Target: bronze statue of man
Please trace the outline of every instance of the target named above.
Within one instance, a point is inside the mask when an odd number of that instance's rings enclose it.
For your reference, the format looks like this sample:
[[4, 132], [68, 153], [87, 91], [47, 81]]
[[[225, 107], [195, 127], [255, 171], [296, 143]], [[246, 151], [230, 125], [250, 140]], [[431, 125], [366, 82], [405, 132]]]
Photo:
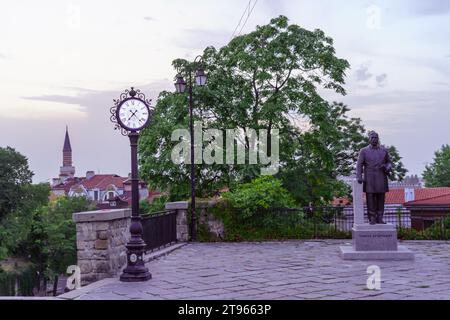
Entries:
[[366, 200], [369, 222], [371, 224], [386, 224], [383, 220], [385, 197], [385, 193], [389, 191], [387, 177], [392, 169], [392, 164], [387, 150], [379, 144], [379, 137], [377, 133], [372, 130], [369, 134], [369, 145], [361, 149], [359, 155], [356, 172], [357, 179], [360, 184], [363, 183], [363, 190], [366, 194]]

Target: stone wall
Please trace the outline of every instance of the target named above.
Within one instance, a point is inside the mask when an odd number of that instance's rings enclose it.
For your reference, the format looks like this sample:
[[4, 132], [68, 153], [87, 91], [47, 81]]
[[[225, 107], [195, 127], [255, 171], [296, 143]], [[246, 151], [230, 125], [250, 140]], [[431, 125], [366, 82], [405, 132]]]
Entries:
[[[198, 223], [206, 227], [207, 230], [210, 234], [212, 239], [216, 240], [220, 240], [224, 238], [224, 226], [222, 221], [218, 219], [212, 214], [210, 209], [216, 205], [216, 201], [211, 200], [213, 201], [205, 202], [204, 201], [196, 203], [197, 210], [199, 210]], [[190, 214], [190, 202], [186, 201], [180, 201], [176, 202], [167, 203], [165, 207], [167, 211], [168, 210], [177, 210], [177, 237], [178, 241], [189, 241], [188, 215]]]
[[189, 202], [185, 201], [180, 201], [178, 202], [174, 202], [166, 203], [165, 208], [167, 210], [176, 210], [177, 212], [176, 223], [177, 241], [188, 241], [189, 239], [189, 233], [187, 219], [188, 210], [189, 206]]
[[200, 202], [196, 205], [200, 210], [199, 223], [205, 226], [207, 231], [210, 233], [212, 240], [224, 240], [224, 225], [222, 221], [214, 216], [211, 212], [211, 208], [215, 207], [217, 202], [213, 200], [206, 202]]
[[72, 218], [76, 224], [77, 242], [77, 263], [81, 270], [81, 279], [83, 285], [89, 283], [105, 278], [117, 276], [126, 262], [126, 248], [125, 246], [129, 239], [129, 233], [131, 209], [108, 209], [104, 210], [74, 213]]
[[[81, 275], [82, 285], [94, 282], [104, 278], [119, 276], [126, 263], [126, 245], [130, 236], [131, 209], [105, 209], [103, 210], [74, 213], [73, 220], [76, 224], [77, 244], [77, 264], [81, 270]], [[189, 237], [187, 221], [189, 202], [173, 202], [166, 204], [166, 210], [177, 210], [177, 241], [182, 242], [188, 241]]]

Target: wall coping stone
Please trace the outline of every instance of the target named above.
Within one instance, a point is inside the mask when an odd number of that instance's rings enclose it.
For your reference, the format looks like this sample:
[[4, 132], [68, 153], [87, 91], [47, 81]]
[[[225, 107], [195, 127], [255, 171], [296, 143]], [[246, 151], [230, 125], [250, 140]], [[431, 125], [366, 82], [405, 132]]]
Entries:
[[189, 208], [189, 202], [187, 201], [179, 201], [177, 202], [170, 202], [165, 205], [166, 210], [187, 209]]
[[102, 210], [89, 211], [83, 212], [73, 213], [72, 218], [75, 223], [85, 222], [108, 221], [125, 218], [131, 217], [131, 209], [104, 209]]

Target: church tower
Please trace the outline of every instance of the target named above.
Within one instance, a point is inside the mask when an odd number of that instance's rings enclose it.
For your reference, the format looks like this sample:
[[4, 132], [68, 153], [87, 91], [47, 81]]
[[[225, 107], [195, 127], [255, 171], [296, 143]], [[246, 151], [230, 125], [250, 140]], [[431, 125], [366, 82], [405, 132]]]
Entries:
[[74, 177], [75, 172], [75, 168], [72, 164], [72, 152], [68, 130], [67, 126], [66, 125], [66, 130], [64, 143], [63, 150], [63, 164], [61, 168], [60, 166], [60, 178], [63, 180]]

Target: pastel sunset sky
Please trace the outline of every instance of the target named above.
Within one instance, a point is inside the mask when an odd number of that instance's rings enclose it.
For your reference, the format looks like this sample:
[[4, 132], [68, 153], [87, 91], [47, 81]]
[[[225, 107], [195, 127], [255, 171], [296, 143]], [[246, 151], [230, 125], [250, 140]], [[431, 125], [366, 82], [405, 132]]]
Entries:
[[[130, 167], [128, 139], [114, 130], [108, 114], [113, 101], [125, 89], [135, 85], [155, 101], [161, 90], [172, 90], [175, 73], [170, 62], [176, 58], [192, 59], [210, 45], [220, 48], [228, 43], [248, 2], [243, 0], [214, 1], [198, 0], [143, 0], [111, 1], [21, 0], [2, 2], [0, 8], [0, 147], [10, 146], [27, 156], [36, 182], [49, 181], [58, 174], [62, 159], [62, 151], [65, 128], [68, 124], [77, 176], [83, 176], [87, 170], [127, 175]], [[351, 65], [346, 81], [347, 96], [341, 97], [327, 94], [329, 98], [347, 103], [353, 116], [361, 117], [366, 128], [377, 130], [383, 143], [397, 146], [409, 173], [421, 174], [426, 164], [432, 161], [434, 151], [450, 139], [450, 0], [347, 1], [323, 0], [259, 0], [241, 33], [249, 32], [280, 14], [287, 16], [290, 21], [310, 30], [319, 28], [332, 37], [339, 57], [347, 59]]]

